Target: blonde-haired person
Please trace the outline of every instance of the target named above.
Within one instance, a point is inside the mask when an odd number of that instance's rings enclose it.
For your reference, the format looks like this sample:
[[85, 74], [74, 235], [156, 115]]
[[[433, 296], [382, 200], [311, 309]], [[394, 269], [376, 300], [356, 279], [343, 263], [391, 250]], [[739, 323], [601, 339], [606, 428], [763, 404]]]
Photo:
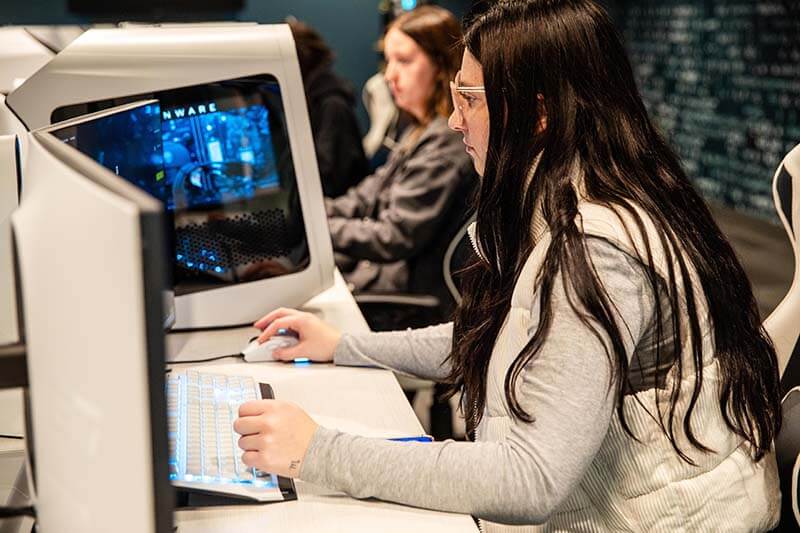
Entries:
[[407, 291], [412, 289], [445, 293], [441, 270], [442, 244], [442, 237], [464, 210], [466, 192], [477, 182], [469, 157], [464, 152], [460, 134], [448, 128], [447, 119], [452, 110], [448, 84], [457, 70], [462, 48], [460, 25], [449, 11], [435, 6], [424, 6], [400, 16], [391, 23], [384, 38], [385, 77], [397, 106], [410, 117], [412, 124], [406, 130], [384, 165], [340, 197], [326, 200], [326, 208], [337, 264], [350, 285], [357, 290]]

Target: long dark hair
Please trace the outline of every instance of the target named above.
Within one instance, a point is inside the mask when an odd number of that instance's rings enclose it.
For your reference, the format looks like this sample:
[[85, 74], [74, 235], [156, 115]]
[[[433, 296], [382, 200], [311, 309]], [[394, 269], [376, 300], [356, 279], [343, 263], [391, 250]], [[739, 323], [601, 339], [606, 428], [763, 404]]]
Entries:
[[458, 21], [450, 11], [437, 6], [425, 5], [401, 15], [391, 23], [387, 30], [398, 29], [415, 41], [429, 58], [437, 70], [434, 91], [428, 105], [428, 113], [430, 117], [438, 116], [447, 117], [452, 113], [452, 100], [450, 94], [449, 83], [455, 76], [460, 64], [463, 49], [461, 29]]
[[293, 18], [290, 18], [286, 21], [293, 35], [297, 52], [299, 65], [304, 80], [312, 70], [324, 65], [329, 65], [334, 61], [335, 55], [317, 30], [306, 23]]
[[[666, 412], [656, 396], [657, 419], [676, 452], [687, 462], [693, 462], [677, 444], [676, 432], [681, 428], [693, 447], [712, 452], [695, 437], [690, 422], [703, 382], [701, 314], [705, 310], [695, 296], [698, 289], [706, 296], [721, 377], [719, 400], [723, 417], [731, 430], [751, 443], [756, 461], [768, 451], [780, 425], [779, 379], [774, 348], [763, 330], [750, 284], [733, 251], [679, 165], [679, 161], [651, 123], [637, 89], [624, 47], [606, 12], [592, 0], [500, 1], [465, 19], [465, 47], [482, 65], [490, 123], [488, 151], [477, 203], [477, 238], [486, 259], [469, 268], [462, 303], [455, 313], [449, 393], [461, 392], [469, 430], [481, 419], [486, 399], [487, 372], [493, 345], [507, 313], [517, 278], [534, 245], [531, 229], [537, 198], [552, 236], [538, 280], [541, 310], [538, 328], [507, 371], [504, 391], [513, 416], [525, 421], [533, 421], [517, 400], [515, 384], [526, 365], [534, 358], [551, 330], [553, 320], [550, 299], [555, 278], [562, 275], [571, 305], [587, 326], [608, 336], [617, 414], [627, 433], [635, 438], [625, 420], [623, 396], [629, 385], [628, 361], [611, 300], [596, 275], [586, 251], [586, 237], [576, 225], [579, 198], [571, 178], [573, 162], [578, 161], [587, 200], [625, 213], [635, 227], [624, 226], [629, 235], [640, 234], [646, 251], [639, 257], [656, 300], [666, 290], [667, 304], [656, 306], [656, 323], [672, 326], [656, 330], [657, 346], [666, 345], [667, 335], [675, 335], [677, 377], [693, 372], [696, 379], [689, 404], [681, 418], [675, 413], [681, 379], [675, 379]], [[654, 267], [655, 249], [664, 249], [667, 274], [661, 278]], [[643, 218], [633, 206], [640, 208], [653, 223], [658, 242], [650, 241]], [[684, 369], [682, 340], [688, 337], [693, 368]], [[537, 155], [541, 158], [528, 188], [523, 188]], [[534, 136], [544, 106], [547, 127]], [[662, 353], [656, 352], [656, 367], [664, 362]], [[537, 105], [537, 95], [542, 95], [545, 106]]]

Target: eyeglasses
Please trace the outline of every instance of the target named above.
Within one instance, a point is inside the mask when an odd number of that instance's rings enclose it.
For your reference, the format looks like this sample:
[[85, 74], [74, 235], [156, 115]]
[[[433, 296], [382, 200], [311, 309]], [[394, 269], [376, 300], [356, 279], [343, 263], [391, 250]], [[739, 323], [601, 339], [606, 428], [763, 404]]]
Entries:
[[474, 94], [482, 93], [485, 94], [485, 86], [465, 86], [460, 84], [460, 71], [456, 72], [455, 81], [450, 81], [450, 87], [451, 95], [454, 107], [456, 109], [463, 115], [465, 108], [469, 108], [474, 104], [476, 99]]

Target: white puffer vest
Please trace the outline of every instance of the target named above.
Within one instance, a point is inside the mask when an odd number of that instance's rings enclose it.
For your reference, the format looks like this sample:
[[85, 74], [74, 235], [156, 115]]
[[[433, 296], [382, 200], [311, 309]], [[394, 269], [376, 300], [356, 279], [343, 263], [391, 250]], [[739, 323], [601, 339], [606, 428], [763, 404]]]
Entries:
[[[488, 532], [551, 531], [763, 531], [775, 526], [779, 515], [780, 499], [775, 460], [773, 454], [754, 464], [750, 457], [748, 444], [729, 430], [721, 415], [718, 398], [719, 369], [708, 319], [701, 319], [703, 338], [703, 386], [692, 419], [694, 432], [698, 440], [717, 452], [706, 454], [697, 451], [684, 439], [678, 438], [681, 449], [693, 459], [697, 466], [689, 465], [678, 456], [656, 422], [647, 412], [657, 413], [653, 388], [624, 398], [626, 422], [641, 441], [631, 439], [623, 429], [615, 411], [607, 436], [578, 489], [560, 505], [544, 526], [512, 527], [481, 521], [481, 529]], [[534, 305], [535, 281], [550, 241], [549, 233], [544, 231], [527, 261], [513, 292], [511, 308], [499, 333], [493, 352], [488, 373], [486, 408], [483, 419], [475, 431], [478, 441], [504, 441], [509, 433], [510, 413], [503, 387], [506, 371], [528, 340], [527, 332], [538, 322], [538, 305]], [[643, 244], [629, 215], [584, 201], [579, 207], [580, 215], [576, 221], [585, 234], [603, 237], [631, 255], [645, 257]], [[680, 377], [674, 369], [668, 376], [665, 389], [660, 391], [662, 405], [668, 405], [668, 396], [675, 379], [682, 379], [676, 415], [681, 420], [694, 387], [694, 369], [687, 337], [682, 339], [685, 375]], [[657, 271], [667, 280], [665, 259], [652, 223], [643, 211], [637, 210], [645, 222]], [[695, 289], [700, 317], [707, 317], [707, 306], [703, 294]], [[469, 235], [475, 243], [473, 226]], [[632, 237], [626, 234], [625, 225], [630, 229]], [[700, 287], [693, 277], [694, 288]]]

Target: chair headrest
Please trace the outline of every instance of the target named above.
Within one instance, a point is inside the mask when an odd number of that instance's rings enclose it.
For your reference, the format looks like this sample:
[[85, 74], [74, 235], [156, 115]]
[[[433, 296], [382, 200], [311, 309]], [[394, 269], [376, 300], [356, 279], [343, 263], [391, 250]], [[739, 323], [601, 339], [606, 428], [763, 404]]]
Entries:
[[797, 319], [800, 314], [800, 251], [796, 234], [800, 229], [800, 144], [787, 154], [775, 173], [773, 180], [773, 196], [777, 213], [783, 224], [790, 242], [795, 259], [794, 278], [788, 293], [765, 321], [764, 326], [772, 339], [775, 346], [784, 387], [800, 384], [800, 344], [798, 340], [800, 332], [800, 324]]
[[791, 241], [796, 255], [798, 251], [797, 246], [796, 232], [800, 223], [800, 198], [794, 199], [800, 195], [800, 144], [793, 149], [789, 152], [779, 166], [773, 180], [773, 192], [777, 210]]

